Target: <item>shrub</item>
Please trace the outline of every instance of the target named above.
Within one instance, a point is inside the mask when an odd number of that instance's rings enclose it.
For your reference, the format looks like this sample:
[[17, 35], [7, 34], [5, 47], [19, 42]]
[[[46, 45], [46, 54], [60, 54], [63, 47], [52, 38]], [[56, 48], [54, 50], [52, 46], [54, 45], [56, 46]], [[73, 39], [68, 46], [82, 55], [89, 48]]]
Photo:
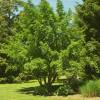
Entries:
[[98, 81], [90, 81], [80, 88], [80, 90], [83, 96], [89, 97], [100, 96], [100, 80], [96, 80]]
[[16, 83], [21, 83], [22, 81], [20, 77], [19, 76], [15, 78], [13, 82]]
[[78, 91], [79, 93], [79, 86], [83, 83], [82, 79], [77, 79], [76, 77], [72, 76], [70, 78], [69, 76], [66, 80], [65, 82], [64, 80], [64, 84], [68, 85], [72, 88], [71, 89], [75, 90], [73, 91], [77, 93]]
[[61, 96], [66, 96], [73, 93], [73, 90], [69, 87], [71, 86], [65, 85], [64, 85], [60, 87], [56, 90], [55, 94]]
[[44, 95], [44, 96], [48, 95], [48, 90], [43, 86], [39, 87], [41, 86], [37, 87], [35, 87], [33, 93], [35, 95]]
[[14, 81], [15, 77], [13, 76], [8, 76], [7, 79], [7, 83], [14, 83]]
[[0, 83], [3, 84], [7, 82], [7, 78], [0, 78]]
[[23, 72], [25, 73], [20, 73], [18, 77], [23, 81], [28, 81], [33, 79], [33, 76], [28, 74], [29, 73], [27, 73]]
[[1, 84], [6, 83], [13, 83], [15, 78], [14, 76], [10, 76], [6, 77], [0, 78], [0, 83], [3, 83]]

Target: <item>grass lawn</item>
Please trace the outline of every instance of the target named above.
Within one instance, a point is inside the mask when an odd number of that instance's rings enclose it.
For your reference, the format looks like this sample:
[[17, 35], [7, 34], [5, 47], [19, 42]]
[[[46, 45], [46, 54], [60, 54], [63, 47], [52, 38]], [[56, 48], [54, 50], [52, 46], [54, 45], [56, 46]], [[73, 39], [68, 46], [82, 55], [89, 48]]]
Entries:
[[24, 88], [30, 89], [35, 86], [38, 85], [35, 81], [34, 83], [29, 83], [15, 84], [0, 84], [0, 100], [100, 100], [100, 98], [99, 97], [95, 98], [84, 98], [80, 95], [76, 95], [64, 97], [58, 96], [60, 97], [56, 96], [50, 96], [46, 97], [42, 96], [33, 96], [31, 92], [31, 91], [26, 94], [26, 93], [19, 91], [22, 89], [26, 89]]

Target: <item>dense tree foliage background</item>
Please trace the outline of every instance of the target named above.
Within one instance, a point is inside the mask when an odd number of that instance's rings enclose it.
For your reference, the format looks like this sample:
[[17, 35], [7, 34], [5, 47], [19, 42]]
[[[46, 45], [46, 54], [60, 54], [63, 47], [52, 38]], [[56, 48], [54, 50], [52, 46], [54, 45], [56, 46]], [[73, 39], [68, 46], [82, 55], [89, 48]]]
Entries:
[[73, 89], [77, 91], [76, 87], [75, 83], [82, 81], [82, 83], [87, 80], [100, 78], [100, 19], [100, 1], [98, 0], [83, 0], [83, 4], [79, 4], [76, 8], [76, 12], [72, 12], [70, 8], [68, 11], [64, 11], [64, 8], [62, 3], [61, 0], [57, 0], [57, 2], [56, 11], [54, 11], [50, 5], [47, 0], [41, 0], [40, 4], [36, 7], [30, 0], [26, 2], [25, 2], [21, 0], [0, 0], [0, 76], [1, 78], [5, 78], [6, 82], [13, 82], [18, 79], [19, 81], [19, 79], [23, 81], [31, 79], [37, 79], [40, 85], [43, 86], [45, 85], [49, 92], [50, 92], [52, 84], [56, 81], [60, 79], [62, 80], [66, 80], [67, 81], [62, 81], [62, 83], [66, 82], [66, 84], [70, 84]]

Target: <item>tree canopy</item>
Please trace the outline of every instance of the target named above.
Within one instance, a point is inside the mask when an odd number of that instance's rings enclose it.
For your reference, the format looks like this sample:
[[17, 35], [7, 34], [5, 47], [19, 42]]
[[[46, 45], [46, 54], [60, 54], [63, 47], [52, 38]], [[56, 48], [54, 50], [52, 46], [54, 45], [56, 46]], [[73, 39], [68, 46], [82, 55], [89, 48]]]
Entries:
[[30, 79], [37, 79], [41, 87], [42, 86], [46, 86], [50, 94], [50, 91], [53, 83], [61, 78], [65, 76], [67, 81], [68, 80], [72, 79], [83, 80], [81, 81], [92, 79], [96, 79], [100, 77], [100, 19], [99, 21], [100, 15], [100, 1], [98, 0], [83, 0], [83, 4], [78, 4], [76, 8], [76, 12], [74, 12], [70, 9], [67, 11], [65, 11], [61, 0], [57, 0], [56, 7], [56, 11], [54, 11], [47, 0], [41, 0], [41, 1], [38, 6], [34, 5], [31, 0], [25, 2], [22, 0], [0, 0], [0, 77], [6, 78], [10, 80], [11, 78], [11, 82], [18, 77], [22, 78], [20, 79], [22, 80], [26, 80], [30, 75]]

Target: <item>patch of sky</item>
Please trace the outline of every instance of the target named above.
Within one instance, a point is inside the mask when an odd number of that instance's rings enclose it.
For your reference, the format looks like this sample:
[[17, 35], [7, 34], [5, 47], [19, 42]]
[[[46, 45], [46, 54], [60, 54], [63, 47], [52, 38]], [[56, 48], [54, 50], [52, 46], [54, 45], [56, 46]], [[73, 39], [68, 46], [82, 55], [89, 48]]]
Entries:
[[[82, 4], [82, 0], [62, 0], [64, 6], [64, 10], [68, 10], [70, 8], [73, 10], [75, 10], [75, 6], [79, 3]], [[48, 1], [55, 11], [56, 7], [56, 1], [58, 0], [48, 0]], [[38, 5], [40, 2], [40, 0], [32, 0], [35, 5]]]
[[[66, 11], [70, 9], [68, 8], [72, 9], [73, 12], [75, 12], [75, 8], [79, 2], [79, 4], [82, 4], [83, 3], [82, 0], [61, 0], [64, 6], [64, 10]], [[56, 4], [57, 0], [48, 0], [48, 1], [53, 8], [55, 11], [56, 9]], [[41, 0], [31, 0], [35, 5], [39, 5], [39, 4]], [[26, 2], [29, 0], [22, 0]], [[20, 11], [24, 9], [22, 8], [20, 8]], [[16, 14], [18, 13], [20, 12], [16, 12]]]

